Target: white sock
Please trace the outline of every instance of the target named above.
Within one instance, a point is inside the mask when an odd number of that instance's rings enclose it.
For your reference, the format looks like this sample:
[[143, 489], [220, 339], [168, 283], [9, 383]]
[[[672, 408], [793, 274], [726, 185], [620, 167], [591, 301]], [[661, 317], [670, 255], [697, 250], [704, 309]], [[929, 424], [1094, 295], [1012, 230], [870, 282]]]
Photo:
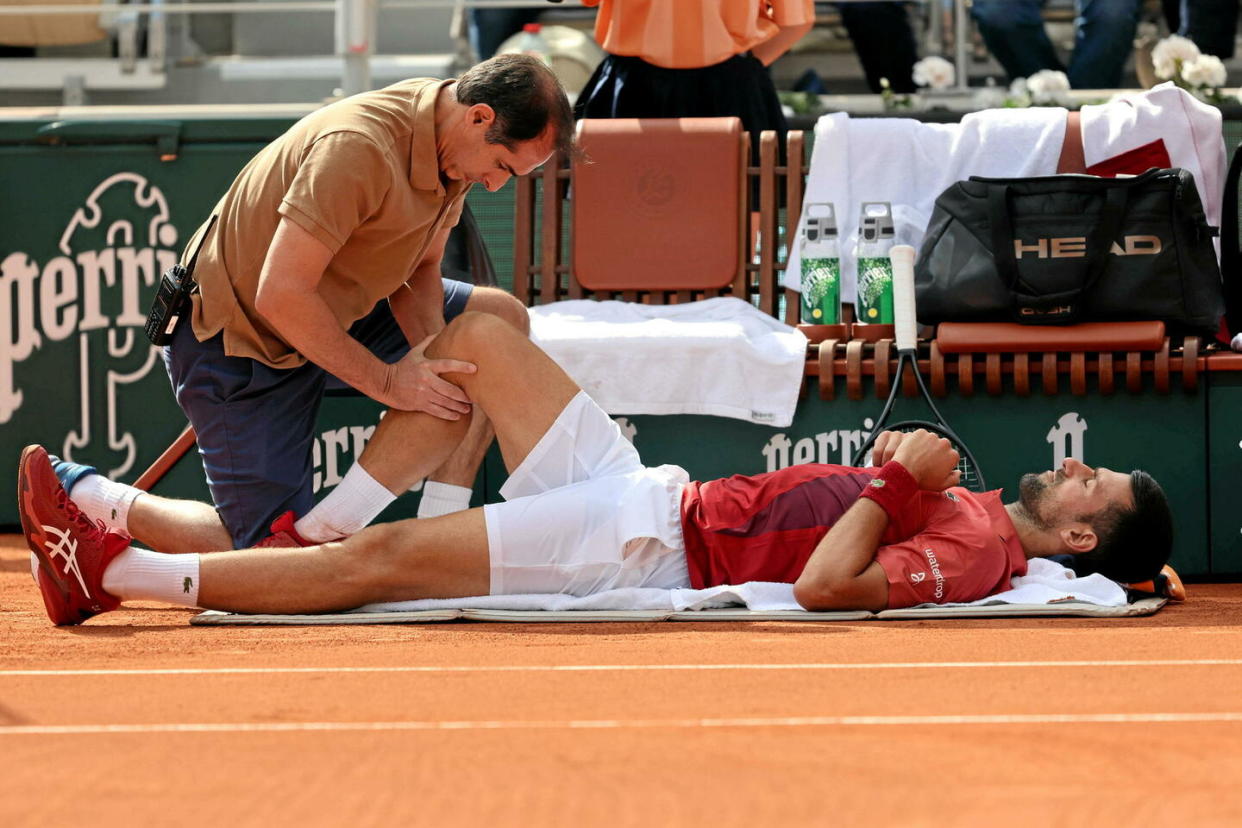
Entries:
[[423, 486], [422, 494], [417, 513], [417, 518], [427, 518], [436, 517], [462, 511], [468, 508], [472, 492], [470, 488], [428, 480]]
[[395, 500], [396, 496], [367, 473], [359, 463], [354, 463], [339, 484], [304, 516], [297, 520], [294, 525], [295, 530], [303, 539], [313, 542], [324, 542], [334, 540], [354, 534], [364, 528], [390, 504]]
[[196, 554], [166, 554], [130, 547], [115, 558], [105, 570], [102, 583], [107, 592], [124, 601], [137, 600], [154, 600], [182, 606], [195, 607], [198, 601], [200, 556]]
[[76, 505], [91, 519], [101, 521], [109, 528], [128, 532], [128, 514], [134, 500], [145, 492], [132, 486], [111, 480], [101, 474], [91, 474], [83, 477], [75, 484], [69, 494]]

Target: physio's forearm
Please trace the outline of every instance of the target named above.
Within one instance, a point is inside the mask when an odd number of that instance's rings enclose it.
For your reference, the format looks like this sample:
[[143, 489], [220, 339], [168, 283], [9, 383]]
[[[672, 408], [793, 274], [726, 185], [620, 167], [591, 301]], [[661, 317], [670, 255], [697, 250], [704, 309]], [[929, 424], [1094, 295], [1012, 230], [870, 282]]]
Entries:
[[379, 399], [386, 390], [388, 367], [345, 331], [319, 293], [297, 290], [269, 291], [260, 310], [266, 320], [292, 347], [309, 360], [373, 399]]
[[439, 332], [444, 326], [444, 293], [438, 266], [433, 269], [425, 265], [417, 268], [409, 281], [388, 297], [395, 318], [411, 345], [416, 345], [426, 337]]

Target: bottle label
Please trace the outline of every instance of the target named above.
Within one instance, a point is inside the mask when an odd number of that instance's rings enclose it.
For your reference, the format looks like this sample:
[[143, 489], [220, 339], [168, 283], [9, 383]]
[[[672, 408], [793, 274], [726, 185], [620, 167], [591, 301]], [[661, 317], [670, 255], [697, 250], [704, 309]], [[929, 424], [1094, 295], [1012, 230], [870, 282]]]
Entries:
[[801, 258], [801, 318], [803, 323], [816, 324], [838, 324], [840, 320], [840, 267], [838, 258], [805, 258]]
[[890, 258], [886, 257], [859, 257], [858, 262], [858, 322], [882, 324], [894, 324], [893, 304], [892, 264]]

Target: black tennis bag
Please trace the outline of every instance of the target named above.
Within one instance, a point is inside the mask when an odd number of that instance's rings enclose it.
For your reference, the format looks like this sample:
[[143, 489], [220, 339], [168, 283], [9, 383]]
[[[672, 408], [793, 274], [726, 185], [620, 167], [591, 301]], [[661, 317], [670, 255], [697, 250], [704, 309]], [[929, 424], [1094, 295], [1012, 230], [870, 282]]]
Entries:
[[946, 321], [1015, 321], [1028, 324], [1061, 324], [1084, 321], [1163, 320], [1175, 331], [1215, 335], [1224, 309], [1220, 270], [1212, 244], [1215, 228], [1208, 226], [1192, 175], [1183, 169], [1152, 169], [1136, 177], [1120, 178], [1069, 175], [1008, 179], [974, 177], [954, 184], [939, 196], [916, 263], [917, 318], [926, 325]]

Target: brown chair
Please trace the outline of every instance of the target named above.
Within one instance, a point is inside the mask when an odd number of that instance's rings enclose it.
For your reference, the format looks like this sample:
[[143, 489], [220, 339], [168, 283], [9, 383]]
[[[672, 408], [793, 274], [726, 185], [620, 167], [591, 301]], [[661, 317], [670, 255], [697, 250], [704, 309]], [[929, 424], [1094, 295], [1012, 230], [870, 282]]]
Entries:
[[697, 292], [715, 296], [744, 279], [745, 200], [747, 137], [738, 118], [582, 120], [578, 126], [577, 142], [584, 156], [572, 162], [571, 275], [588, 293], [634, 295], [641, 293]]
[[[785, 180], [787, 226], [796, 224], [801, 202], [804, 169], [802, 133], [790, 133], [789, 166], [778, 166], [777, 134], [765, 131], [760, 139], [760, 165], [750, 166], [749, 136], [736, 118], [582, 120], [577, 140], [584, 156], [570, 163], [555, 157], [540, 170], [516, 181], [514, 294], [527, 305], [579, 298], [620, 299], [650, 303], [683, 302], [724, 295], [746, 298], [768, 313], [778, 315], [781, 296], [778, 213], [779, 180]], [[796, 321], [796, 295], [790, 307]]]

